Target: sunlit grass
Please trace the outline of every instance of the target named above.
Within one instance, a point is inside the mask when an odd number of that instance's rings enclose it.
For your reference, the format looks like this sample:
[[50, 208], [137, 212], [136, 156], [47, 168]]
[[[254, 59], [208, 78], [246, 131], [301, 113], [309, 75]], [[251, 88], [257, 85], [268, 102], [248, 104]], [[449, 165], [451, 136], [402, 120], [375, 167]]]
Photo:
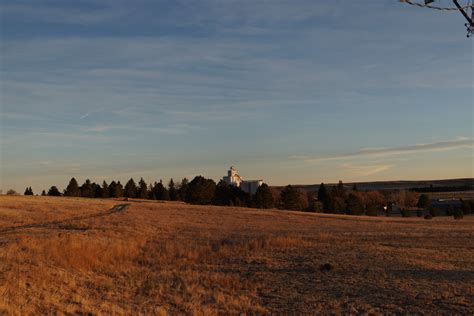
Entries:
[[[242, 208], [185, 205], [178, 203], [130, 202], [130, 207], [124, 212], [106, 216], [65, 222], [61, 224], [0, 234], [0, 314], [153, 314], [157, 315], [192, 314], [202, 315], [225, 314], [298, 313], [349, 312], [378, 313], [387, 310], [394, 312], [431, 312], [464, 313], [473, 309], [472, 294], [474, 255], [471, 245], [474, 221], [471, 216], [457, 222], [451, 218], [436, 218], [431, 221], [415, 218], [373, 218], [284, 212], [275, 210], [266, 211]], [[123, 201], [38, 197], [10, 197], [0, 196], [0, 227], [70, 218], [78, 215], [102, 212]], [[431, 301], [444, 296], [443, 306], [435, 306]], [[321, 269], [327, 263], [331, 269]]]

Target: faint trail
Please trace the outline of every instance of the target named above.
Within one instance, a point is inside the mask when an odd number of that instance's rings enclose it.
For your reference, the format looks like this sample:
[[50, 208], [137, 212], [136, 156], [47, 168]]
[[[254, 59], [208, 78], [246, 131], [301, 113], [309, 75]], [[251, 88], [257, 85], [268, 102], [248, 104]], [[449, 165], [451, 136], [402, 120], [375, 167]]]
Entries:
[[48, 228], [46, 227], [54, 228], [55, 226], [71, 222], [72, 221], [101, 217], [107, 216], [115, 213], [119, 213], [123, 211], [128, 208], [130, 204], [120, 204], [114, 206], [110, 209], [104, 212], [99, 212], [99, 213], [77, 216], [61, 220], [58, 220], [40, 223], [27, 224], [23, 225], [0, 228], [0, 235], [9, 233], [14, 232], [20, 230], [34, 228]]

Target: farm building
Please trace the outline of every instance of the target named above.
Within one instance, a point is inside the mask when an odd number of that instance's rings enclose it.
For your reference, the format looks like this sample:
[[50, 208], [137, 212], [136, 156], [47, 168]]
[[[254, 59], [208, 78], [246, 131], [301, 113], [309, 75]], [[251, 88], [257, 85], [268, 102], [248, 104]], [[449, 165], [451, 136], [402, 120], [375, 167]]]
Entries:
[[237, 187], [241, 188], [244, 191], [248, 193], [255, 194], [259, 186], [263, 185], [263, 180], [243, 180], [243, 178], [238, 174], [237, 169], [233, 166], [232, 165], [228, 171], [228, 175], [223, 177], [223, 180], [228, 184]]

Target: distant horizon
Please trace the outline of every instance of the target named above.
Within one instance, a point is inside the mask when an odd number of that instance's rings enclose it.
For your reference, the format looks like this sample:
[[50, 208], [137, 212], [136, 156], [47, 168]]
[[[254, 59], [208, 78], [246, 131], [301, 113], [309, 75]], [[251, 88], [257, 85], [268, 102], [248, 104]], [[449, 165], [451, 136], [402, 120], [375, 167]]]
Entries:
[[[318, 186], [322, 183], [329, 186], [336, 185], [341, 181], [346, 185], [361, 184], [391, 183], [395, 183], [426, 182], [433, 182], [456, 181], [463, 181], [474, 180], [474, 178], [467, 177], [463, 178], [454, 178], [432, 179], [395, 180], [365, 181], [347, 181], [341, 180], [330, 182], [300, 183], [273, 184], [267, 182], [263, 179], [264, 183], [271, 187], [284, 187], [288, 185], [297, 186]], [[5, 194], [10, 189], [15, 190], [18, 194], [22, 194], [25, 189], [31, 186], [35, 195], [40, 195], [43, 190], [47, 192], [50, 187], [55, 186], [62, 192], [72, 178], [75, 178], [80, 186], [88, 179], [92, 182], [101, 185], [105, 181], [109, 184], [113, 181], [120, 182], [123, 186], [131, 179], [112, 179], [108, 181], [104, 179], [99, 180], [92, 178], [79, 179], [78, 177], [72, 177], [62, 184], [52, 184], [44, 188], [39, 189], [39, 190], [30, 185], [26, 185], [22, 188], [0, 188], [0, 193]], [[142, 178], [148, 185], [162, 180], [165, 187], [168, 187], [168, 182], [172, 179], [177, 186], [183, 178], [158, 179], [149, 181], [143, 177], [131, 177], [137, 183]], [[184, 177], [190, 181], [195, 177], [200, 176], [213, 180], [216, 184], [223, 178], [215, 179], [202, 174], [198, 174], [193, 177]]]

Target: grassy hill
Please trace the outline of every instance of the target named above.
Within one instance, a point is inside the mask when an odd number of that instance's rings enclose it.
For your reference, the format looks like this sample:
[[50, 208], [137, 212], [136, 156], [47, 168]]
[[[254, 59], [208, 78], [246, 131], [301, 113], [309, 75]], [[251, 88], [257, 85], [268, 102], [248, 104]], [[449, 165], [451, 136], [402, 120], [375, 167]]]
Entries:
[[154, 314], [158, 315], [199, 314], [342, 313], [383, 313], [470, 314], [474, 309], [474, 250], [473, 245], [474, 217], [467, 216], [459, 222], [449, 218], [436, 218], [431, 221], [415, 218], [371, 218], [225, 207], [201, 206], [151, 201], [124, 201], [72, 198], [0, 196], [0, 314]]
[[[398, 181], [386, 181], [364, 182], [356, 182], [344, 183], [345, 187], [352, 188], [355, 184], [359, 190], [406, 190], [416, 188], [429, 188], [431, 185], [435, 188], [448, 188], [469, 187], [474, 191], [474, 178], [463, 178], [461, 179], [428, 180], [412, 180], [406, 181], [402, 180]], [[294, 186], [305, 191], [317, 191], [319, 187], [318, 183], [313, 185], [296, 185]], [[335, 183], [326, 185], [336, 185]]]

